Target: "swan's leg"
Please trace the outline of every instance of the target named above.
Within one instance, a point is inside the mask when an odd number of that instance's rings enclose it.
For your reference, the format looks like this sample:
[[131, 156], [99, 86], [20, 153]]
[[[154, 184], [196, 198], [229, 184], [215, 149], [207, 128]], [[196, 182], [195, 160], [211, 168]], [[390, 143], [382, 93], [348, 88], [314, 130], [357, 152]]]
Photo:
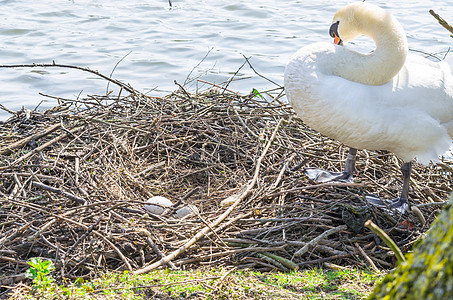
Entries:
[[353, 174], [355, 170], [355, 165], [357, 149], [351, 147], [348, 154], [345, 164], [344, 171], [340, 173], [336, 172], [330, 172], [322, 169], [316, 168], [306, 168], [303, 173], [308, 176], [312, 180], [319, 182], [339, 181], [342, 182], [353, 182]]
[[403, 184], [401, 193], [400, 197], [401, 201], [408, 202], [408, 196], [410, 180], [411, 173], [412, 167], [412, 162], [405, 162], [401, 167], [402, 175], [403, 173]]
[[343, 173], [348, 179], [348, 180], [352, 182], [352, 177], [355, 170], [355, 166], [357, 150], [358, 149], [350, 147], [347, 158], [345, 163], [345, 167]]
[[403, 175], [403, 184], [401, 192], [400, 197], [392, 200], [383, 200], [374, 195], [369, 195], [365, 198], [369, 203], [379, 208], [385, 209], [391, 211], [396, 211], [400, 213], [400, 214], [404, 214], [408, 209], [408, 194], [409, 190], [410, 178], [412, 166], [412, 162], [406, 162], [401, 166], [401, 170]]

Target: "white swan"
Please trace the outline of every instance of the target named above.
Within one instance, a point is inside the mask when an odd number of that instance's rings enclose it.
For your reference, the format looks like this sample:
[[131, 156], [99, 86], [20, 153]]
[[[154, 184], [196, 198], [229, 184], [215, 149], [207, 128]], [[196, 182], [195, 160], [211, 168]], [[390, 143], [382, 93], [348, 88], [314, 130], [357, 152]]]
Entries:
[[[401, 169], [403, 173], [403, 187], [400, 197], [390, 202], [390, 206], [399, 208], [401, 213], [407, 209], [411, 161], [416, 157], [418, 162], [425, 164], [437, 161], [439, 156], [445, 153], [451, 145], [453, 134], [453, 79], [449, 66], [444, 63], [435, 63], [416, 55], [408, 54], [407, 40], [403, 28], [395, 18], [384, 10], [374, 5], [363, 2], [356, 2], [341, 8], [334, 16], [330, 32], [331, 36], [335, 38], [334, 44], [326, 43], [315, 43], [302, 48], [292, 57], [285, 70], [284, 83], [287, 96], [292, 107], [307, 125], [327, 136], [351, 147], [346, 163], [344, 172], [340, 174], [310, 169], [307, 175], [317, 181], [340, 180], [351, 180], [354, 169], [356, 149], [383, 150], [391, 151], [404, 161]], [[364, 54], [347, 49], [341, 45], [361, 35], [367, 35], [375, 41], [376, 48], [372, 53]]]

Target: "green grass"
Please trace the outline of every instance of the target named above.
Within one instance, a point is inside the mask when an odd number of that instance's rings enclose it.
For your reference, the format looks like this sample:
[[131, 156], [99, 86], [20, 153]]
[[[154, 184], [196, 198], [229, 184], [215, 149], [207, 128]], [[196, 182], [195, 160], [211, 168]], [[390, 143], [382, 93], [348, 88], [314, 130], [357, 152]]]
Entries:
[[31, 293], [22, 293], [23, 298], [36, 299], [174, 299], [362, 299], [366, 298], [371, 291], [375, 283], [381, 276], [367, 270], [350, 269], [342, 270], [313, 269], [284, 273], [263, 273], [251, 271], [230, 271], [223, 269], [206, 268], [184, 271], [156, 270], [144, 275], [134, 276], [129, 273], [119, 274], [106, 274], [101, 278], [88, 282], [79, 281], [62, 285], [53, 284], [44, 288], [30, 288]]

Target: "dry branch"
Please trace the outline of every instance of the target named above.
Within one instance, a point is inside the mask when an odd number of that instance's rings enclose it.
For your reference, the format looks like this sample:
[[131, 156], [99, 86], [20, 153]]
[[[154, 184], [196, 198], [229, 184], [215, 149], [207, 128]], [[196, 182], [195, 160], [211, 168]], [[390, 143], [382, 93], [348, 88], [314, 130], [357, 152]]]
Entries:
[[41, 189], [53, 192], [54, 193], [63, 195], [68, 198], [77, 202], [81, 204], [85, 204], [86, 202], [86, 200], [82, 198], [65, 191], [63, 191], [60, 189], [55, 188], [38, 182], [32, 182], [32, 185]]
[[442, 18], [432, 10], [429, 10], [430, 13], [439, 23], [441, 25], [451, 33], [453, 37], [453, 27], [449, 24]]
[[57, 64], [54, 62], [51, 64], [31, 64], [9, 65], [0, 65], [0, 68], [52, 68], [50, 67], [66, 68], [75, 69], [94, 74], [104, 79], [117, 85], [131, 93], [135, 93], [135, 90], [129, 86], [123, 83], [118, 80], [113, 79], [94, 70], [87, 68], [73, 65]]
[[11, 144], [9, 144], [4, 147], [0, 149], [0, 155], [8, 155], [12, 153], [14, 149], [16, 149], [22, 147], [32, 141], [36, 141], [36, 140], [49, 134], [53, 132], [61, 127], [61, 124], [56, 124], [46, 129], [44, 132], [35, 134], [31, 136], [25, 138]]
[[9, 166], [6, 166], [0, 167], [0, 171], [2, 169], [6, 169], [14, 166], [30, 157], [40, 151], [46, 148], [47, 147], [51, 146], [56, 143], [65, 138], [71, 133], [73, 133], [79, 130], [79, 128], [75, 128], [69, 133], [65, 133], [58, 136], [53, 139], [34, 149], [12, 162]]
[[370, 220], [369, 220], [365, 222], [365, 226], [371, 230], [379, 236], [394, 252], [399, 261], [402, 262], [407, 261], [401, 251], [392, 239], [380, 228]]
[[330, 235], [347, 229], [347, 227], [346, 225], [342, 225], [328, 230], [319, 235], [314, 239], [312, 240], [299, 250], [294, 253], [294, 256], [300, 256], [306, 253], [309, 249], [309, 247], [313, 247], [313, 246], [317, 245], [320, 240], [329, 236]]

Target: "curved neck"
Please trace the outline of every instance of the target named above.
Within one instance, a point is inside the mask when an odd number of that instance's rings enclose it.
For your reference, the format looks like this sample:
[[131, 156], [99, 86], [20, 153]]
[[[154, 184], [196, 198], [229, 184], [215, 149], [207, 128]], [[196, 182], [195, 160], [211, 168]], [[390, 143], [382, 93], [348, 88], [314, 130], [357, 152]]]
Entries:
[[407, 40], [404, 30], [397, 20], [388, 13], [385, 17], [378, 22], [369, 22], [365, 21], [358, 25], [357, 33], [371, 37], [374, 41], [376, 45], [376, 49], [371, 54], [363, 54], [347, 49], [337, 49], [338, 54], [343, 56], [342, 61], [337, 62], [334, 73], [343, 78], [353, 81], [369, 85], [381, 85], [390, 81], [400, 70], [404, 65], [408, 51]]

